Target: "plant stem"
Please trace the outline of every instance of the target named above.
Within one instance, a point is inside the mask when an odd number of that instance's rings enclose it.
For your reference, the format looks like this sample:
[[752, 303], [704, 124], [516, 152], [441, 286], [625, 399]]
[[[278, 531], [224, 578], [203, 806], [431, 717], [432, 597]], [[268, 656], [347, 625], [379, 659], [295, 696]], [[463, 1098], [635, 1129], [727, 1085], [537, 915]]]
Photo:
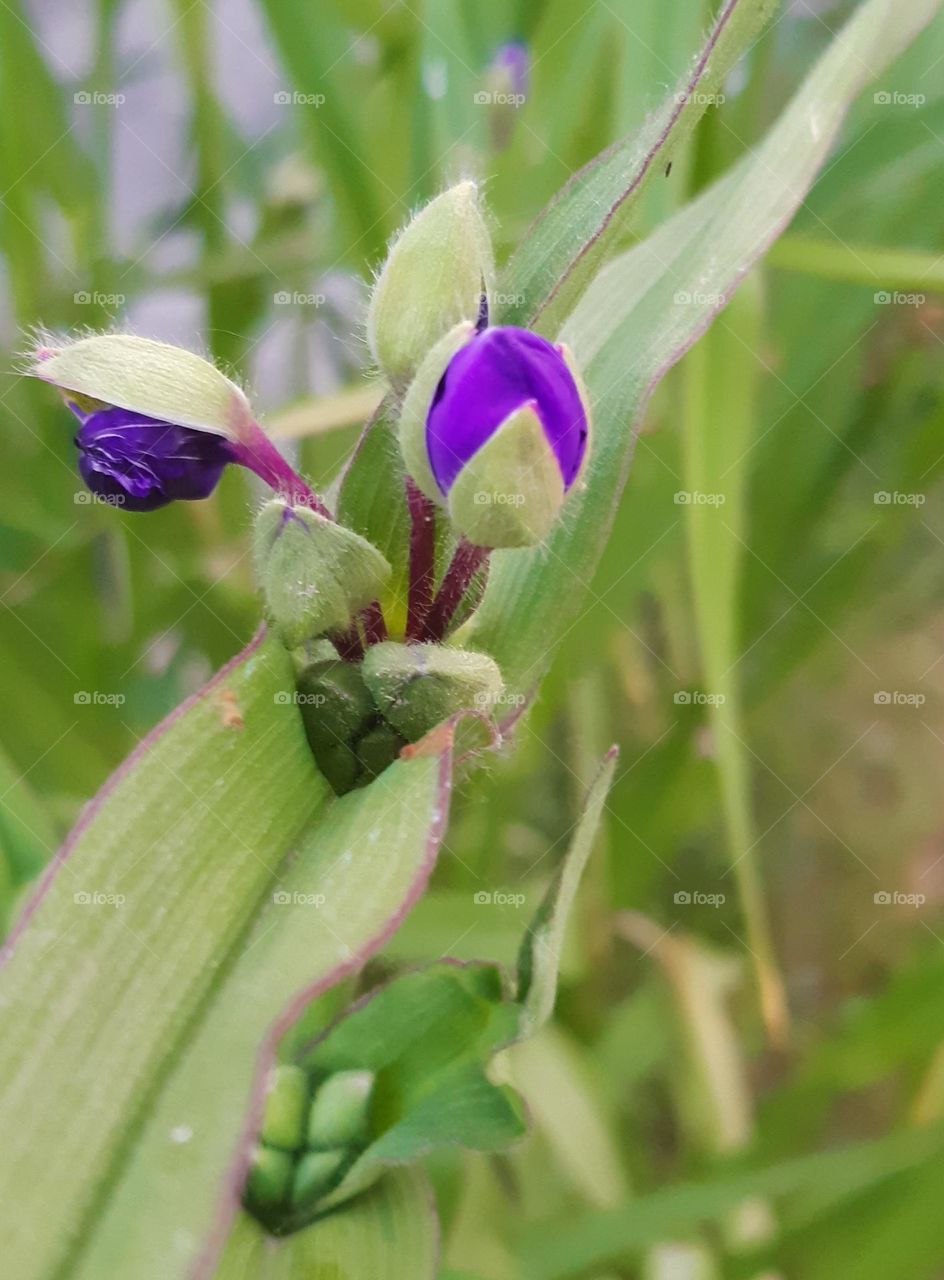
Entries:
[[489, 549], [477, 546], [461, 539], [427, 616], [424, 630], [426, 639], [434, 641], [442, 640], [455, 613], [476, 573], [488, 559]]
[[423, 637], [424, 625], [432, 603], [435, 565], [435, 508], [433, 503], [420, 491], [411, 478], [406, 477], [406, 493], [411, 522], [409, 557], [408, 609], [405, 636], [407, 641], [417, 641]]
[[330, 512], [321, 500], [285, 459], [266, 434], [257, 423], [252, 423], [248, 430], [246, 439], [233, 445], [237, 461], [251, 470], [267, 483], [281, 496], [293, 504], [306, 506], [326, 519], [333, 519]]
[[366, 647], [386, 641], [388, 635], [385, 618], [379, 601], [374, 601], [362, 611], [360, 616], [363, 625]]

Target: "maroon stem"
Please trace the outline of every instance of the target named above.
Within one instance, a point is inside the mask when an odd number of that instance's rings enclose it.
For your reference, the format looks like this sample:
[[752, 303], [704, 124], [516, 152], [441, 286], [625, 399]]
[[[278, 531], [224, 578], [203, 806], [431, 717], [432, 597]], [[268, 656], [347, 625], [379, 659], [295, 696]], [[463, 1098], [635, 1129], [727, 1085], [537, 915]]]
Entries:
[[411, 478], [406, 477], [407, 502], [411, 521], [409, 556], [408, 610], [405, 637], [407, 641], [417, 641], [423, 637], [425, 620], [432, 604], [435, 566], [435, 506], [419, 489]]
[[341, 659], [347, 662], [355, 663], [361, 661], [364, 655], [364, 647], [356, 620], [355, 619], [345, 631], [331, 632], [328, 637], [334, 645]]
[[471, 544], [463, 538], [460, 541], [427, 616], [424, 630], [426, 639], [434, 641], [442, 640], [457, 609], [461, 603], [475, 574], [487, 560], [490, 553], [488, 549]]
[[374, 601], [362, 611], [360, 615], [364, 630], [365, 643], [367, 647], [385, 641], [388, 635], [384, 615], [379, 601]]
[[290, 465], [258, 424], [254, 422], [249, 431], [247, 440], [232, 445], [236, 461], [253, 471], [291, 504], [306, 506], [327, 519], [333, 519], [329, 510], [303, 479]]

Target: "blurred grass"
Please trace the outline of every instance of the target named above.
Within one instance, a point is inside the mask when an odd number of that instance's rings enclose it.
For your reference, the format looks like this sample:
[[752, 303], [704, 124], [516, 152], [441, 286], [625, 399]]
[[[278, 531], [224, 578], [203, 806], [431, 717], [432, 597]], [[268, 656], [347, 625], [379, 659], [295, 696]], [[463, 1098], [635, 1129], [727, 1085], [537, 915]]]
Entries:
[[[942, 583], [944, 427], [944, 213], [938, 192], [944, 122], [944, 22], [939, 18], [891, 73], [864, 95], [803, 211], [732, 309], [655, 396], [591, 609], [570, 636], [512, 755], [466, 791], [433, 895], [399, 937], [389, 960], [450, 952], [504, 956], [522, 923], [515, 908], [474, 905], [482, 887], [538, 895], [573, 823], [586, 762], [614, 739], [623, 750], [604, 846], [587, 884], [581, 932], [568, 953], [554, 1043], [526, 1069], [543, 1084], [538, 1131], [518, 1152], [437, 1168], [450, 1267], [483, 1280], [555, 1275], [630, 1276], [651, 1244], [682, 1239], [703, 1246], [727, 1275], [930, 1277], [940, 1274], [940, 1028], [944, 879], [944, 587]], [[207, 348], [249, 380], [314, 477], [326, 482], [353, 441], [366, 394], [359, 328], [365, 281], [408, 211], [461, 172], [484, 178], [503, 255], [570, 172], [632, 126], [688, 66], [712, 9], [698, 0], [387, 5], [380, 0], [326, 0], [317, 11], [291, 0], [208, 8], [175, 3], [155, 16], [111, 1], [43, 10], [0, 5], [0, 116], [3, 381], [0, 655], [0, 899], [7, 914], [76, 811], [141, 734], [249, 636], [257, 614], [244, 538], [252, 496], [240, 475], [226, 476], [216, 501], [135, 518], [82, 501], [65, 417], [46, 393], [14, 376], [23, 327], [124, 324]], [[724, 1001], [750, 1093], [751, 1141], [736, 1161], [712, 1149], [687, 1100], [692, 1078], [711, 1069], [656, 962], [628, 940], [627, 911], [749, 973], [747, 949], [775, 959], [794, 1024], [780, 1049], [766, 1048], [756, 999], [745, 977], [732, 983]], [[623, 235], [626, 241], [651, 229], [755, 144], [852, 4], [783, 11]], [[533, 65], [526, 103], [498, 130], [474, 97], [496, 47], [512, 37], [528, 41]], [[773, 1200], [781, 1234], [743, 1253], [707, 1229], [756, 1191]], [[612, 1205], [581, 1172], [599, 1146], [609, 1132]], [[679, 490], [725, 491], [723, 534], [713, 508], [675, 502]], [[566, 1126], [569, 1097], [595, 1117], [586, 1134]], [[729, 865], [749, 847], [752, 861], [736, 892]], [[725, 694], [725, 703], [676, 702], [690, 690]], [[726, 896], [720, 905], [675, 902], [678, 892]], [[874, 900], [893, 892], [924, 896], [917, 907]], [[742, 905], [762, 896], [743, 937]], [[120, 105], [75, 98], [122, 93]], [[877, 92], [925, 100], [879, 103]]]

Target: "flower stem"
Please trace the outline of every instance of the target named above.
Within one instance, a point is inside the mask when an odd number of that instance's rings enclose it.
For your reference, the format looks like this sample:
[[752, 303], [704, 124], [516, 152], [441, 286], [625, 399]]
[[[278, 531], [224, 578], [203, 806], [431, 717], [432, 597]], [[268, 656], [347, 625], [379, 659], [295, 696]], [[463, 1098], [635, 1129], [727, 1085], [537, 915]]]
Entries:
[[409, 563], [408, 609], [405, 637], [407, 641], [417, 641], [423, 637], [424, 624], [432, 602], [433, 595], [435, 560], [435, 506], [420, 490], [409, 476], [406, 482], [407, 501], [411, 520]]
[[461, 603], [476, 573], [488, 560], [489, 549], [477, 546], [461, 539], [427, 616], [424, 630], [426, 639], [434, 641], [442, 640], [457, 609]]
[[233, 444], [236, 461], [250, 469], [268, 484], [281, 496], [294, 505], [306, 506], [326, 519], [333, 519], [329, 510], [298, 473], [292, 468], [259, 425], [252, 422], [246, 440]]
[[361, 612], [360, 616], [363, 626], [366, 647], [385, 641], [388, 635], [385, 618], [379, 601], [374, 601]]

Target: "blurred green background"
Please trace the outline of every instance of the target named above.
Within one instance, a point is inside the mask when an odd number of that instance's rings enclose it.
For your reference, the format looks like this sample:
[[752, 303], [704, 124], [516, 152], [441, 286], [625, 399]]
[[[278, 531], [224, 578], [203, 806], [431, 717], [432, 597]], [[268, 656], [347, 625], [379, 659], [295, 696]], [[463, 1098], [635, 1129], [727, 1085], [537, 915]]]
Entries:
[[[944, 580], [944, 292], [944, 20], [938, 19], [894, 70], [865, 94], [803, 209], [731, 310], [661, 387], [647, 415], [624, 503], [586, 615], [570, 635], [514, 748], [464, 791], [433, 888], [389, 949], [389, 961], [449, 955], [509, 958], [574, 822], [583, 789], [609, 743], [623, 749], [603, 842], [587, 876], [553, 1031], [522, 1050], [514, 1068], [534, 1109], [535, 1135], [509, 1156], [457, 1158], [436, 1171], [445, 1224], [445, 1276], [511, 1280], [523, 1274], [693, 1280], [700, 1276], [925, 1277], [944, 1275], [944, 1218], [936, 1207], [944, 1156], [937, 1125], [944, 1107]], [[533, 215], [576, 168], [640, 121], [688, 68], [715, 7], [700, 0], [318, 0], [8, 2], [0, 6], [0, 335], [5, 349], [0, 446], [0, 904], [7, 917], [85, 800], [149, 727], [249, 638], [258, 617], [245, 540], [255, 494], [235, 467], [212, 500], [137, 517], [93, 504], [75, 477], [70, 420], [48, 391], [16, 375], [29, 329], [124, 328], [207, 351], [237, 373], [306, 473], [327, 485], [375, 397], [361, 326], [368, 283], [397, 227], [448, 181], [470, 173], [484, 182], [500, 256], [520, 241]], [[643, 236], [756, 143], [854, 5], [809, 2], [783, 6], [625, 235]], [[750, 443], [730, 467], [730, 494], [745, 492], [745, 532], [735, 589], [720, 580], [715, 601], [685, 469], [685, 431], [708, 433], [730, 413], [743, 414]], [[747, 845], [763, 886], [789, 1018], [759, 1011], [745, 913], [727, 851]], [[511, 39], [525, 43], [531, 65], [521, 104], [508, 103], [495, 53]], [[716, 723], [723, 697], [737, 704], [736, 730]]]

